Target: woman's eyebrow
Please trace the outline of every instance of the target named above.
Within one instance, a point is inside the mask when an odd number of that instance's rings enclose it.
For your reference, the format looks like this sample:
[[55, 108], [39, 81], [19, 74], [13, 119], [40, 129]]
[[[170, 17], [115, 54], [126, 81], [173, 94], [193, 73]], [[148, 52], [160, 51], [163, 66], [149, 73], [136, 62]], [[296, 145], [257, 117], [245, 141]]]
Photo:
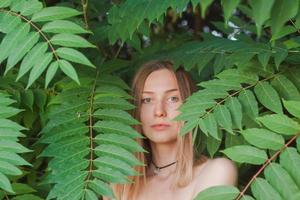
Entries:
[[[178, 91], [178, 89], [174, 88], [175, 89], [170, 89], [165, 91], [165, 93], [169, 93], [174, 91]], [[156, 92], [151, 91], [144, 91], [141, 93], [147, 93], [152, 94]]]

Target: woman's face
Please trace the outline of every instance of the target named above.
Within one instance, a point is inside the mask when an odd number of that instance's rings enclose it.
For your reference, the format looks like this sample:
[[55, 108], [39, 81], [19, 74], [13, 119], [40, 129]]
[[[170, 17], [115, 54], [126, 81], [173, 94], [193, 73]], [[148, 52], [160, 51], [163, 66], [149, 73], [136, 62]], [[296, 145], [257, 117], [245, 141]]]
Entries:
[[182, 103], [182, 98], [181, 100], [178, 84], [175, 75], [170, 71], [166, 69], [163, 69], [152, 72], [146, 79], [142, 94], [141, 106], [140, 113], [142, 128], [144, 134], [151, 142], [158, 143], [165, 143], [176, 142], [181, 123], [177, 121], [172, 121], [180, 112], [177, 110]]

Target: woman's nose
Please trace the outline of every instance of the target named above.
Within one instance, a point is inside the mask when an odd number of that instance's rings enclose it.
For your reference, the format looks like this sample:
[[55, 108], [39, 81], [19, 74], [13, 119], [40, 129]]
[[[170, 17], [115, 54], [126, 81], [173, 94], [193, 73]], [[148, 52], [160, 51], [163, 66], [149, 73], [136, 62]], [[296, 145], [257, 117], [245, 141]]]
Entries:
[[155, 110], [154, 112], [156, 113], [154, 113], [156, 117], [164, 117], [166, 116], [166, 112], [164, 106], [162, 102], [158, 102], [158, 104], [157, 102], [155, 106]]

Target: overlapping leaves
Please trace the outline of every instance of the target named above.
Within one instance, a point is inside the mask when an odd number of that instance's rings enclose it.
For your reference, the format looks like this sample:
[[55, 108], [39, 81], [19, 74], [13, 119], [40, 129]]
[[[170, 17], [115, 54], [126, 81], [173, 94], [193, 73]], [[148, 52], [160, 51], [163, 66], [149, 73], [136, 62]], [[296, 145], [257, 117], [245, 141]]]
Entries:
[[102, 196], [114, 197], [109, 183], [125, 183], [128, 181], [127, 176], [131, 176], [138, 175], [133, 166], [142, 165], [134, 155], [135, 152], [144, 151], [134, 139], [142, 137], [130, 126], [139, 123], [126, 112], [134, 107], [126, 99], [131, 98], [124, 89], [129, 89], [119, 78], [106, 75], [101, 75], [101, 79], [93, 85], [65, 90], [53, 99], [51, 109], [49, 113], [49, 121], [42, 131], [42, 135], [40, 142], [49, 144], [40, 156], [53, 157], [49, 163], [49, 168], [51, 172], [44, 182], [54, 184], [54, 186], [48, 195], [48, 199], [81, 199], [85, 197], [87, 199]]
[[6, 74], [14, 68], [20, 63], [18, 72], [17, 81], [27, 73], [29, 73], [27, 88], [31, 86], [42, 74], [46, 72], [45, 88], [50, 83], [57, 71], [59, 69], [76, 82], [79, 83], [77, 74], [73, 66], [70, 62], [77, 63], [91, 67], [95, 67], [82, 53], [74, 48], [90, 48], [95, 46], [77, 34], [91, 33], [74, 22], [65, 19], [79, 15], [82, 13], [72, 8], [64, 7], [49, 7], [43, 8], [42, 3], [37, 0], [25, 0], [23, 1], [5, 1], [0, 6], [0, 32], [4, 33], [5, 35], [0, 44], [0, 63], [7, 59], [5, 73]]
[[12, 117], [22, 111], [11, 106], [15, 101], [9, 98], [7, 94], [0, 92], [0, 189], [8, 193], [15, 193], [10, 182], [11, 176], [21, 175], [24, 173], [17, 167], [24, 165], [30, 166], [32, 165], [22, 158], [19, 154], [29, 152], [31, 151], [19, 143], [19, 137], [23, 137], [26, 136], [20, 132], [26, 129], [8, 118]]

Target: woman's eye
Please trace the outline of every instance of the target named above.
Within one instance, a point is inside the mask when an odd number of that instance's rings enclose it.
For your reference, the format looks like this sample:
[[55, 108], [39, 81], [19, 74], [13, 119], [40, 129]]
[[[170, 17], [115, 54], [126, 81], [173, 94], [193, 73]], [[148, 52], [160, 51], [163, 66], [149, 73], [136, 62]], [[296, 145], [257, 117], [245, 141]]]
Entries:
[[171, 97], [167, 100], [170, 102], [178, 102], [179, 100], [179, 98], [175, 96]]
[[150, 103], [151, 102], [151, 98], [144, 98], [140, 101], [143, 103]]

